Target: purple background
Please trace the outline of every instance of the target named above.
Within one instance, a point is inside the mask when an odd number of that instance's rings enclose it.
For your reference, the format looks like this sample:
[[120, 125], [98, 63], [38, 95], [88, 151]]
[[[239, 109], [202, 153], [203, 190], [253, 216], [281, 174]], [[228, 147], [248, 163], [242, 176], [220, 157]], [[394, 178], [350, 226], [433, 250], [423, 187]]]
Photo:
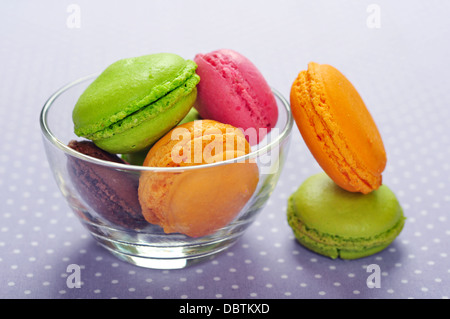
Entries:
[[[368, 298], [448, 298], [450, 294], [450, 154], [449, 25], [448, 18], [450, 2], [445, 1], [242, 1], [2, 1], [0, 5], [0, 116], [2, 131], [0, 162], [0, 298]], [[78, 222], [58, 190], [45, 158], [38, 121], [40, 109], [49, 96], [67, 82], [103, 69], [117, 59], [162, 51], [177, 53], [186, 58], [220, 48], [231, 48], [244, 54], [257, 65], [269, 83], [287, 97], [293, 80], [309, 61], [332, 64], [346, 74], [360, 92], [381, 130], [388, 156], [388, 162], [383, 181], [396, 192], [408, 218], [404, 230], [391, 246], [379, 254], [353, 261], [331, 260], [306, 250], [296, 243], [285, 217], [287, 197], [309, 176], [320, 171], [295, 127], [288, 158], [279, 183], [271, 199], [257, 220], [237, 244], [214, 259], [183, 270], [153, 270], [141, 268], [117, 260], [97, 244]], [[83, 284], [79, 289], [66, 287], [69, 264], [80, 264]], [[369, 289], [366, 284], [369, 264], [378, 264], [381, 270], [381, 287]], [[72, 2], [80, 8], [80, 28], [71, 28], [68, 9]], [[380, 28], [372, 27], [372, 2], [380, 12]]]

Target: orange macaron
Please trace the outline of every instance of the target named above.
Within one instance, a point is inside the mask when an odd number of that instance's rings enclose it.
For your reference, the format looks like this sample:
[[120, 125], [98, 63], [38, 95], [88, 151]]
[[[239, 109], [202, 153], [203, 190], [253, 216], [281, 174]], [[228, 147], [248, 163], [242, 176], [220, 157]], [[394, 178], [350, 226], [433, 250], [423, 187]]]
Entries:
[[386, 153], [381, 136], [376, 125], [363, 100], [353, 85], [339, 70], [329, 65], [310, 62], [307, 70], [300, 72], [291, 86], [290, 99], [293, 116], [304, 140], [314, 157], [322, 168], [337, 185], [350, 192], [360, 192], [366, 194], [378, 188], [382, 183], [382, 174], [386, 165]]
[[179, 167], [196, 166], [198, 168], [184, 171], [176, 170], [172, 172], [146, 171], [140, 176], [138, 193], [143, 215], [148, 222], [161, 226], [165, 233], [180, 233], [192, 237], [199, 237], [212, 234], [230, 223], [239, 213], [255, 192], [259, 179], [259, 172], [257, 164], [252, 160], [247, 160], [219, 165], [206, 165], [236, 158], [250, 153], [250, 146], [241, 130], [230, 125], [211, 120], [198, 120], [178, 126], [170, 131], [151, 148], [144, 161], [144, 166], [157, 167]]

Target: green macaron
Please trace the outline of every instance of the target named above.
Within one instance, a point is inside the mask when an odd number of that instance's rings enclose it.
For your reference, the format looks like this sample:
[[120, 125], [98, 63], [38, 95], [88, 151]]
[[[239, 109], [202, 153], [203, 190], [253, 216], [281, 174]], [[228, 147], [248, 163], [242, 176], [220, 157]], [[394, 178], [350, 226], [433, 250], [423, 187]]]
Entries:
[[[126, 161], [128, 163], [134, 165], [142, 166], [145, 159], [150, 148], [146, 148], [142, 150], [137, 152], [123, 154], [122, 159]], [[188, 113], [178, 124], [179, 125], [193, 121], [201, 119], [197, 110], [193, 107], [192, 107]]]
[[192, 107], [195, 101], [197, 92], [196, 87], [199, 81], [199, 77], [195, 72], [197, 65], [192, 61], [171, 53], [159, 53], [133, 58], [122, 59], [110, 65], [89, 85], [79, 98], [73, 110], [72, 116], [75, 134], [91, 140], [99, 147], [111, 153], [134, 153], [146, 149], [182, 120]]
[[395, 195], [387, 186], [383, 185], [376, 190], [368, 194], [355, 193], [344, 190], [338, 186], [323, 172], [309, 177], [289, 198], [287, 212], [288, 223], [291, 227], [299, 243], [305, 247], [315, 252], [332, 258], [355, 259], [372, 255], [386, 248], [399, 234], [403, 228], [405, 219], [402, 209]]

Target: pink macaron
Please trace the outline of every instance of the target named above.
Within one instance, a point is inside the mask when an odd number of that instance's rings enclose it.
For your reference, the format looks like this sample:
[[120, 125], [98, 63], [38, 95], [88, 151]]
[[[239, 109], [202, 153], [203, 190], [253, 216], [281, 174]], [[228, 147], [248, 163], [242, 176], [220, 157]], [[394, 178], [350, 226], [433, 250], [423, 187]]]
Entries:
[[250, 60], [235, 51], [227, 49], [222, 49], [204, 54], [197, 54], [194, 59], [198, 66], [196, 73], [200, 76], [200, 81], [197, 87], [198, 91], [197, 100], [195, 106], [202, 118], [215, 120], [224, 123], [243, 129], [249, 143], [253, 145], [259, 143], [276, 124], [278, 117], [278, 110], [276, 101], [271, 89], [260, 72]]

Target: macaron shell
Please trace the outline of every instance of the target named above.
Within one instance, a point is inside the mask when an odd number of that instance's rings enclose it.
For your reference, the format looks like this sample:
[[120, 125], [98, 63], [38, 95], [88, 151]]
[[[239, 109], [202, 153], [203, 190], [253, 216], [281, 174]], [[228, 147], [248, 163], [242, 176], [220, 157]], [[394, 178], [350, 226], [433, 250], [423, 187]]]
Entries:
[[386, 155], [380, 134], [372, 118], [359, 94], [345, 76], [332, 66], [319, 64], [312, 62], [308, 66], [308, 70], [300, 72], [291, 89], [291, 105], [294, 118], [306, 144], [317, 161], [328, 175], [340, 186], [348, 191], [368, 193], [379, 187], [382, 183], [382, 173], [386, 164]]
[[183, 86], [176, 89], [147, 107], [129, 116], [125, 119], [113, 125], [100, 135], [93, 137], [95, 144], [101, 148], [113, 153], [131, 153], [138, 152], [151, 146], [160, 138], [182, 120], [193, 106], [197, 95], [195, 84], [198, 82], [194, 79], [193, 84], [187, 88]]
[[319, 66], [319, 72], [322, 78], [330, 105], [348, 105], [348, 110], [343, 107], [339, 107], [333, 108], [333, 115], [341, 130], [341, 134], [346, 140], [346, 145], [352, 145], [354, 150], [358, 151], [351, 155], [355, 156], [355, 163], [361, 163], [363, 170], [367, 171], [372, 175], [381, 177], [386, 165], [386, 155], [383, 142], [381, 136], [375, 123], [360, 95], [347, 78], [342, 75], [337, 69], [329, 65], [324, 64]]
[[386, 185], [382, 185], [377, 191], [369, 194], [363, 194], [346, 191], [339, 187], [324, 173], [320, 173], [309, 178], [302, 184], [293, 197], [296, 213], [299, 219], [310, 228], [319, 230], [324, 233], [334, 236], [353, 238], [358, 237], [374, 237], [393, 228], [402, 217], [402, 211], [398, 201], [393, 193]]
[[385, 185], [367, 195], [345, 191], [339, 187], [324, 173], [320, 173], [308, 178], [288, 200], [288, 222], [300, 243], [310, 249], [333, 258], [356, 258], [369, 255], [383, 249], [393, 241], [402, 230], [404, 223], [403, 211], [393, 192]]
[[231, 222], [250, 199], [258, 183], [258, 169], [256, 163], [234, 163], [180, 174], [175, 180], [168, 197], [168, 208], [165, 221], [163, 225], [165, 232], [180, 232], [192, 237], [200, 237], [210, 234]]
[[[143, 165], [153, 167], [175, 167], [207, 164], [237, 157], [246, 154], [250, 152], [250, 147], [241, 130], [230, 125], [211, 120], [198, 120], [180, 125], [174, 128], [157, 142], [150, 150], [145, 159]], [[205, 151], [207, 147], [215, 147]], [[226, 157], [232, 153], [232, 157]]]
[[119, 60], [108, 67], [92, 82], [79, 98], [74, 108], [72, 116], [77, 135], [86, 137], [109, 126], [155, 101], [182, 84], [195, 73], [196, 65], [193, 61], [186, 60], [176, 54], [168, 53], [159, 53], [138, 57]]
[[198, 112], [195, 108], [191, 108], [187, 115], [182, 119], [178, 125], [180, 125], [197, 120], [200, 120], [201, 118]]
[[[378, 245], [369, 244], [366, 246], [358, 245], [354, 245], [350, 242], [348, 246], [338, 245], [333, 245], [323, 244], [312, 239], [307, 235], [295, 229], [294, 234], [299, 243], [306, 248], [317, 253], [334, 259], [338, 258], [343, 259], [357, 259], [373, 255], [383, 250], [389, 246], [392, 241], [388, 241]], [[393, 237], [395, 238], [397, 233], [395, 233]]]
[[[150, 223], [160, 225], [166, 233], [179, 232], [191, 237], [199, 237], [208, 235], [227, 225], [241, 210], [253, 195], [259, 180], [259, 173], [257, 164], [248, 160], [243, 162], [215, 166], [181, 172], [144, 172], [141, 176], [139, 184], [139, 198], [145, 219]], [[229, 125], [210, 120], [199, 120], [181, 125], [173, 129], [157, 142], [150, 150], [144, 162], [144, 166], [157, 167], [181, 167], [219, 162], [229, 158], [234, 158], [249, 153], [250, 148], [241, 130]]]
[[204, 54], [199, 54], [193, 59], [198, 65], [197, 72], [200, 76], [201, 80], [198, 86], [198, 99], [195, 106], [199, 112], [202, 118], [211, 119], [245, 129], [256, 130], [256, 133], [251, 132], [256, 140], [248, 140], [253, 144], [258, 143], [276, 124], [278, 117], [278, 108], [271, 89], [260, 72], [250, 60], [233, 50], [223, 49]]
[[[128, 173], [111, 168], [95, 164], [69, 155], [67, 163], [67, 168], [73, 184], [75, 188], [83, 199], [92, 209], [106, 220], [114, 224], [125, 228], [134, 229], [139, 229], [148, 225], [141, 212], [141, 208], [138, 199], [138, 176], [128, 172]], [[125, 164], [125, 162], [115, 155], [106, 152], [98, 148], [90, 141], [70, 141], [68, 146], [77, 151], [85, 155], [107, 161]]]

